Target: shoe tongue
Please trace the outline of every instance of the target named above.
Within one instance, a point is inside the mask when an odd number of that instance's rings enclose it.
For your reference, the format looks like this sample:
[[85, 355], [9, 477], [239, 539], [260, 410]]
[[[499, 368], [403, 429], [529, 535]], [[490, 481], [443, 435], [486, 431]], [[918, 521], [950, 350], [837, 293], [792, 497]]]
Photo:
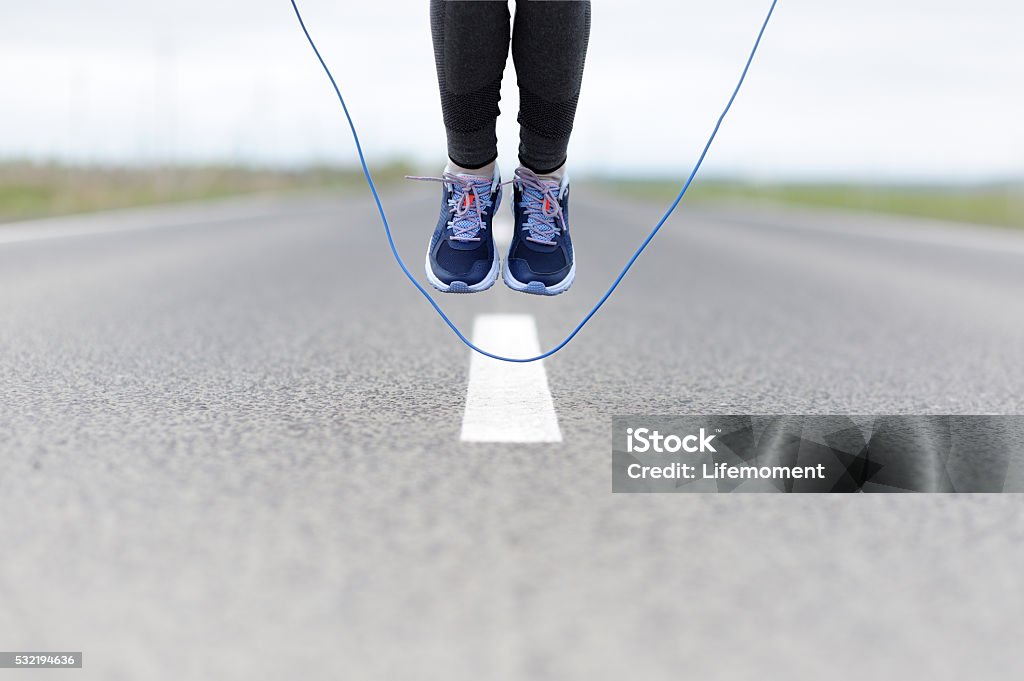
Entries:
[[[474, 250], [480, 247], [481, 242], [472, 240], [463, 240], [448, 238], [449, 246], [455, 250], [465, 251]], [[478, 229], [475, 234], [471, 232], [459, 232], [469, 237], [474, 237], [479, 238], [482, 230]], [[467, 219], [455, 217], [453, 225], [458, 224]], [[453, 227], [449, 229], [452, 235], [456, 233]]]
[[458, 177], [464, 178], [476, 187], [478, 192], [483, 196], [489, 196], [492, 182], [491, 179], [483, 176], [465, 175], [459, 175]]
[[[490, 198], [491, 183], [489, 179], [476, 176], [464, 176], [471, 180], [477, 191], [475, 196], [470, 188], [460, 188], [460, 201], [465, 202], [468, 196], [470, 201], [477, 201], [477, 195], [486, 200]], [[462, 216], [453, 216], [453, 223], [452, 234], [456, 233], [453, 225], [468, 227], [477, 221], [477, 214], [475, 205], [470, 205], [468, 211]], [[481, 246], [481, 241], [463, 241], [449, 238], [448, 243], [453, 250], [468, 251], [475, 250]], [[482, 230], [482, 223], [475, 232], [469, 231], [460, 231], [467, 236], [479, 237]]]
[[[529, 240], [524, 238], [521, 243], [534, 252], [547, 253], [552, 252], [558, 249], [558, 244], [544, 244]], [[529, 200], [535, 201], [543, 208], [546, 195], [538, 190], [530, 189], [525, 189], [524, 192]], [[541, 184], [552, 190], [551, 194], [558, 197], [559, 184], [554, 181], [542, 180]], [[560, 232], [556, 229], [552, 238], [553, 240], [559, 236]], [[558, 224], [556, 219], [552, 217], [556, 226]], [[539, 216], [535, 216], [535, 220]]]
[[546, 189], [550, 191], [553, 195], [557, 197], [559, 193], [560, 189], [560, 185], [557, 181], [551, 180], [539, 180], [540, 184]]

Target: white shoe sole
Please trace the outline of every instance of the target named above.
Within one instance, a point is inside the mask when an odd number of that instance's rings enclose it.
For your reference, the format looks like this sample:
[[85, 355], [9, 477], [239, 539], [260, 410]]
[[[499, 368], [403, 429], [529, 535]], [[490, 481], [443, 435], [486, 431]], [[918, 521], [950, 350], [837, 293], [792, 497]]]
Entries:
[[563, 280], [551, 286], [545, 286], [539, 282], [531, 282], [528, 284], [518, 281], [511, 273], [507, 261], [505, 262], [502, 272], [502, 277], [504, 282], [510, 289], [521, 292], [538, 295], [553, 296], [563, 293], [569, 289], [573, 283], [576, 269], [576, 260], [574, 255], [573, 263], [569, 272]]
[[500, 259], [497, 248], [493, 248], [494, 253], [492, 265], [488, 273], [482, 281], [476, 284], [470, 285], [460, 281], [454, 281], [450, 284], [445, 284], [433, 274], [430, 264], [429, 246], [425, 259], [425, 272], [428, 280], [432, 287], [441, 292], [450, 293], [475, 293], [487, 290], [496, 283], [500, 264]]

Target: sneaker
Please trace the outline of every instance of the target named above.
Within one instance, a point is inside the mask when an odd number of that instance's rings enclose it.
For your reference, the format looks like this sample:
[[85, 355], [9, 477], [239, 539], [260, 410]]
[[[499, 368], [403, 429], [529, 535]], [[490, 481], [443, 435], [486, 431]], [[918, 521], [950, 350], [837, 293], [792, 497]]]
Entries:
[[514, 232], [503, 271], [503, 281], [513, 290], [540, 295], [557, 295], [569, 289], [575, 277], [575, 263], [568, 222], [569, 178], [565, 175], [561, 183], [551, 180], [544, 180], [528, 169], [521, 167], [515, 171], [514, 188]]
[[497, 279], [499, 268], [499, 257], [494, 246], [491, 227], [493, 216], [501, 201], [502, 189], [499, 172], [496, 167], [493, 177], [446, 173], [440, 178], [410, 178], [415, 179], [441, 181], [443, 185], [439, 220], [428, 246], [425, 263], [426, 276], [431, 285], [438, 291], [456, 293], [473, 293], [489, 289]]

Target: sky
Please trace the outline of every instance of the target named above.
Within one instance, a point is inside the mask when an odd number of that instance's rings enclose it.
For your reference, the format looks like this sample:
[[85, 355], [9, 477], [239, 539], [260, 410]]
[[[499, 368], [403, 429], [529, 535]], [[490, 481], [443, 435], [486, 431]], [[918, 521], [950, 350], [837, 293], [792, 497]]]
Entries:
[[[353, 163], [354, 147], [328, 83], [298, 28], [288, 0], [89, 0], [36, 0], [0, 6], [0, 159], [22, 158], [92, 163], [221, 162], [299, 166], [311, 163]], [[757, 180], [808, 179], [984, 181], [1024, 179], [1024, 4], [1016, 0], [858, 0], [782, 0], [747, 82], [705, 166], [707, 173]], [[593, 23], [587, 65], [569, 157], [574, 171], [635, 175], [683, 173], [692, 165], [735, 83], [770, 0], [593, 0]], [[429, 168], [445, 163], [445, 142], [431, 48], [427, 0], [299, 0], [307, 23], [340, 83], [372, 161], [403, 157]], [[510, 58], [503, 85], [498, 144], [503, 167], [514, 168], [517, 139], [515, 78]]]

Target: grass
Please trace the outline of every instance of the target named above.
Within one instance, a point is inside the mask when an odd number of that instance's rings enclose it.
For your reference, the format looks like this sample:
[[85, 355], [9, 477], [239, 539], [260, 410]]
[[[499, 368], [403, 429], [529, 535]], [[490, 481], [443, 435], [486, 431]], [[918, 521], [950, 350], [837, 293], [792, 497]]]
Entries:
[[[0, 164], [0, 223], [40, 217], [253, 193], [321, 189], [336, 191], [363, 191], [363, 178], [358, 168], [314, 167], [298, 170], [265, 169], [236, 166], [111, 167], [8, 162]], [[697, 202], [742, 200], [909, 215], [962, 222], [1024, 228], [1024, 184], [960, 185], [945, 186], [787, 183], [783, 184], [763, 184], [697, 179], [686, 199]], [[678, 193], [679, 183], [662, 179], [613, 179], [587, 181], [607, 190], [639, 198], [667, 202]], [[393, 183], [412, 170], [406, 163], [394, 162], [373, 168], [375, 179], [382, 184]]]
[[[1024, 184], [960, 185], [880, 185], [791, 183], [787, 184], [753, 184], [723, 181], [703, 181], [697, 180], [687, 195], [687, 199], [695, 201], [721, 201], [738, 200], [768, 202], [779, 204], [848, 209], [869, 212], [904, 215], [997, 226], [1024, 228]], [[611, 190], [638, 198], [667, 201], [675, 197], [680, 187], [679, 183], [662, 180], [630, 180], [602, 180]]]
[[[360, 170], [329, 167], [317, 167], [291, 171], [230, 166], [177, 166], [153, 168], [98, 166], [75, 166], [21, 162], [0, 163], [0, 222], [172, 202], [207, 199], [253, 193], [316, 189], [351, 190], [362, 186], [363, 180]], [[384, 184], [395, 181], [410, 170], [406, 165], [397, 162], [374, 168], [375, 180]]]

